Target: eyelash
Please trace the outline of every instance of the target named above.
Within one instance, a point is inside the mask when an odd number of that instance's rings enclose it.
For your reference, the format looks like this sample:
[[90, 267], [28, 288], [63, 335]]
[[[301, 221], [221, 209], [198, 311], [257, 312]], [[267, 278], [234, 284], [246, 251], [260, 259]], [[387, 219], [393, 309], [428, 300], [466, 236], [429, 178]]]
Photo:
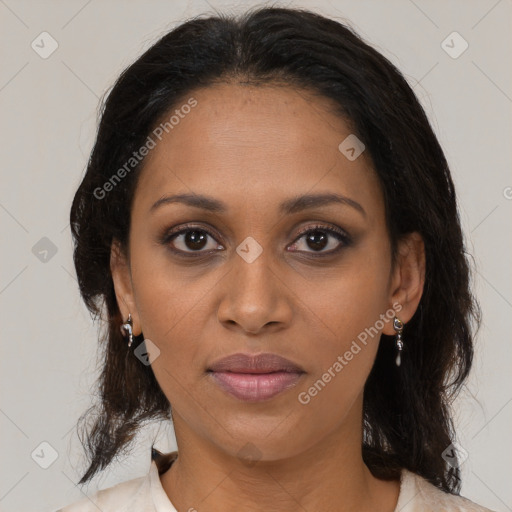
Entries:
[[[317, 224], [316, 225], [305, 228], [298, 233], [292, 244], [292, 245], [299, 241], [303, 236], [315, 231], [322, 231], [332, 236], [342, 243], [335, 249], [325, 252], [312, 252], [306, 251], [305, 254], [314, 258], [331, 256], [339, 252], [345, 247], [351, 245], [352, 241], [349, 235], [344, 231], [336, 227]], [[207, 235], [214, 239], [216, 235], [212, 234], [209, 230], [199, 226], [190, 225], [186, 225], [181, 227], [178, 231], [166, 231], [164, 235], [160, 240], [163, 245], [169, 246], [170, 242], [179, 236], [191, 231], [198, 231]], [[184, 251], [170, 247], [171, 251], [179, 256], [197, 258], [212, 253], [209, 251]], [[304, 253], [304, 251], [295, 251], [293, 252]], [[216, 253], [216, 250], [211, 251]]]

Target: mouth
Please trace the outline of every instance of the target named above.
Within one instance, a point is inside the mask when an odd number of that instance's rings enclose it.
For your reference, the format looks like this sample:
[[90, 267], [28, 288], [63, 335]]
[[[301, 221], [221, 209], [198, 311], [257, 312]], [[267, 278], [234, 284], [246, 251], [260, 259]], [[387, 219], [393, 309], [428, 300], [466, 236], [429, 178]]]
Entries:
[[213, 379], [223, 390], [238, 399], [245, 401], [258, 401], [267, 400], [288, 389], [295, 386], [304, 373], [298, 373], [281, 371], [269, 373], [239, 373], [227, 372], [210, 372]]
[[290, 361], [275, 354], [266, 353], [255, 356], [247, 354], [238, 353], [216, 361], [206, 371], [221, 389], [239, 400], [256, 402], [269, 399], [296, 385], [305, 373], [301, 367]]

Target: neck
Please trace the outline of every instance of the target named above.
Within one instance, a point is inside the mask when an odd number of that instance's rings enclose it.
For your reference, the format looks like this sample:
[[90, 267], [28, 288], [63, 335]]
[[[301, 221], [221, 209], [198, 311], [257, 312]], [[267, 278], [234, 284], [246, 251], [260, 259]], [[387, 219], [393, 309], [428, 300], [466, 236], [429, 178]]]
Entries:
[[[266, 460], [262, 458], [251, 463], [229, 454], [188, 429], [180, 416], [174, 412], [173, 421], [178, 443], [178, 457], [167, 472], [160, 476], [163, 488], [177, 510], [207, 510], [211, 512], [223, 512], [227, 510], [279, 512], [292, 512], [308, 510], [318, 510], [342, 512], [356, 511], [361, 512], [372, 511], [393, 512], [398, 499], [399, 485], [398, 481], [385, 481], [375, 478], [363, 462], [361, 449], [362, 435], [362, 424], [358, 429], [348, 421], [316, 443], [297, 454], [276, 460]], [[249, 443], [247, 452], [251, 452]]]

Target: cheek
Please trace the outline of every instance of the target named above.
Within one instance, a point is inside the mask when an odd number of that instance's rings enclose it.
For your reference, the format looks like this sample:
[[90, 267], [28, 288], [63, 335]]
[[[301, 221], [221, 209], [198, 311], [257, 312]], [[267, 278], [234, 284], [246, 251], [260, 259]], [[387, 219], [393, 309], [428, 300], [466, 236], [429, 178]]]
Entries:
[[[361, 333], [375, 325], [388, 306], [389, 296], [388, 284], [389, 280], [389, 265], [378, 256], [380, 251], [353, 252], [339, 268], [327, 278], [319, 280], [316, 285], [310, 287], [304, 299], [311, 313], [312, 320], [317, 319], [317, 323], [325, 327], [324, 340], [335, 350], [342, 350], [350, 345], [351, 340], [355, 339]], [[376, 327], [380, 331], [382, 326], [380, 321]]]
[[156, 377], [163, 372], [169, 378], [190, 367], [190, 361], [198, 359], [199, 344], [195, 343], [201, 336], [201, 323], [197, 320], [206, 313], [203, 308], [206, 302], [207, 292], [210, 286], [203, 280], [192, 280], [186, 271], [182, 272], [176, 265], [172, 266], [162, 251], [136, 247], [132, 253], [132, 279], [137, 309], [145, 339], [150, 339], [158, 348], [159, 354], [152, 364]]
[[308, 336], [304, 341], [308, 346], [309, 357], [314, 371], [303, 390], [305, 393], [303, 402], [310, 402], [313, 409], [329, 408], [329, 402], [338, 404], [336, 410], [340, 412], [349, 407], [362, 390], [375, 358], [381, 334], [388, 311], [388, 282], [389, 268], [378, 258], [371, 255], [366, 257], [360, 255], [354, 256], [354, 261], [340, 269], [336, 279], [308, 291], [305, 311], [309, 311]]

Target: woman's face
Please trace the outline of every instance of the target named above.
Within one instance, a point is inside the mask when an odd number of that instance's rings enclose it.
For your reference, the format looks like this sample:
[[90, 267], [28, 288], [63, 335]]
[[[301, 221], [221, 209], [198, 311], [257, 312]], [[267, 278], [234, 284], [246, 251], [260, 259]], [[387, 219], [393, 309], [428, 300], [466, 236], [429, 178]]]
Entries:
[[[234, 456], [249, 451], [257, 458], [268, 461], [295, 455], [329, 436], [360, 437], [363, 388], [375, 358], [381, 332], [392, 334], [393, 307], [405, 323], [413, 314], [422, 291], [412, 263], [392, 268], [382, 191], [367, 153], [351, 135], [350, 127], [334, 114], [328, 101], [288, 87], [260, 87], [223, 84], [193, 92], [190, 109], [178, 104], [176, 116], [167, 128], [151, 133], [153, 142], [136, 190], [132, 209], [128, 267], [115, 257], [111, 261], [117, 297], [123, 316], [132, 313], [135, 334], [143, 333], [151, 355], [153, 372], [171, 405], [177, 438], [196, 437]], [[224, 390], [209, 367], [220, 358], [236, 353], [275, 353], [290, 360], [304, 370], [286, 389], [265, 399], [265, 395], [244, 400]], [[294, 203], [300, 196], [326, 194], [340, 196], [341, 201], [307, 200]], [[197, 205], [163, 199], [183, 193], [193, 198]], [[205, 197], [221, 207], [204, 209], [198, 200]]]

